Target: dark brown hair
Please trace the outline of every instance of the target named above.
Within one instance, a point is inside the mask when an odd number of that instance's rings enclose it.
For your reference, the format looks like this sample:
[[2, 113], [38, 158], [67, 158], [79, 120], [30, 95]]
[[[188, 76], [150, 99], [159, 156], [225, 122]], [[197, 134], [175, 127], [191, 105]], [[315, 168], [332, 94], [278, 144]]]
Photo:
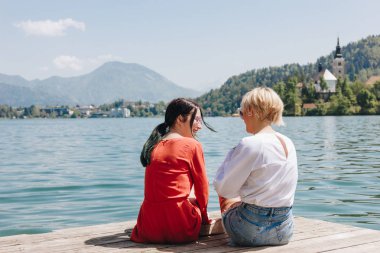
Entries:
[[169, 132], [170, 127], [172, 127], [179, 116], [186, 118], [189, 114], [191, 116], [190, 121], [190, 129], [192, 129], [193, 124], [198, 108], [200, 111], [201, 115], [204, 125], [212, 131], [216, 131], [206, 123], [203, 119], [203, 115], [202, 111], [200, 107], [196, 102], [189, 99], [182, 98], [178, 98], [171, 101], [168, 105], [166, 109], [164, 122], [155, 127], [148, 139], [145, 143], [141, 152], [140, 158], [141, 164], [145, 167], [150, 163], [151, 157], [151, 153], [154, 148], [159, 141]]

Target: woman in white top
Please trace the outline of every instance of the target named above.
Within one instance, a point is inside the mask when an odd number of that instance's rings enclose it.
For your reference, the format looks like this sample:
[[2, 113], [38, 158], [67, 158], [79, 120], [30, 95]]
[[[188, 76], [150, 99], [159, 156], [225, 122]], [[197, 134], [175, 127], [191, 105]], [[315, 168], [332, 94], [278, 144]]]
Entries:
[[229, 235], [233, 244], [244, 246], [279, 245], [288, 243], [293, 233], [293, 222], [292, 209], [298, 176], [296, 151], [293, 142], [287, 137], [273, 130], [271, 124], [283, 125], [282, 117], [283, 103], [277, 93], [266, 87], [258, 87], [245, 94], [241, 103], [240, 115], [244, 121], [247, 132], [254, 135], [242, 139], [239, 144], [228, 153], [223, 163], [217, 171], [214, 181], [214, 186], [219, 196], [224, 228]]

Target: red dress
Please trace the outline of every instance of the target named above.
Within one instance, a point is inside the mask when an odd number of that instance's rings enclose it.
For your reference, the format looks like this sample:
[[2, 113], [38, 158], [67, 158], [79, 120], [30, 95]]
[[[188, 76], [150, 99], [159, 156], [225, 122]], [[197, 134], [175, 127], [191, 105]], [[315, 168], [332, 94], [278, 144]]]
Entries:
[[[137, 219], [137, 223], [132, 232], [131, 236], [131, 240], [135, 242], [156, 243], [180, 243], [189, 242], [197, 240], [202, 222], [208, 221], [207, 211], [208, 195], [208, 184], [202, 147], [200, 143], [194, 139], [185, 137], [160, 141], [153, 150], [151, 156], [151, 163], [146, 167], [145, 180], [144, 199]], [[188, 199], [191, 189], [194, 184], [194, 191], [198, 205], [193, 205]]]

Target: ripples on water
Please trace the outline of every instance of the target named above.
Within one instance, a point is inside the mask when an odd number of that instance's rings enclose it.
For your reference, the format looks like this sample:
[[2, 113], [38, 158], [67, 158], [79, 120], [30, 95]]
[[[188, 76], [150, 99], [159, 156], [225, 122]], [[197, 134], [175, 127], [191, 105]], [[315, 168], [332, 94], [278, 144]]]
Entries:
[[[143, 195], [144, 170], [139, 163], [139, 154], [143, 144], [153, 128], [159, 123], [162, 119], [129, 119], [50, 120], [0, 120], [0, 236], [25, 233], [39, 233], [68, 227], [124, 221], [136, 218]], [[319, 117], [285, 118], [287, 126], [278, 130], [292, 138], [297, 148], [299, 167], [299, 177], [294, 210], [295, 215], [327, 220], [380, 230], [380, 116], [358, 116], [354, 117]], [[231, 147], [237, 144], [241, 137], [246, 136], [243, 122], [238, 118], [207, 118], [207, 121], [219, 132], [215, 133], [203, 129], [198, 136], [204, 147], [208, 175], [211, 183], [216, 170]], [[209, 211], [218, 210], [216, 192], [211, 187]]]

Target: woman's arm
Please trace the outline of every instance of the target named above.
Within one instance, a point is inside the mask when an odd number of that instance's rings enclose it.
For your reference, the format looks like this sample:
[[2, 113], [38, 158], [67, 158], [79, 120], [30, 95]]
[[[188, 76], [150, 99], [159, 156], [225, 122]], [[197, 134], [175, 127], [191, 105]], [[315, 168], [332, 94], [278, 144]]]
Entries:
[[222, 214], [231, 208], [232, 208], [241, 204], [241, 200], [240, 197], [231, 199], [227, 199], [220, 196], [219, 195], [219, 199], [220, 209]]
[[200, 209], [202, 217], [202, 223], [207, 225], [210, 221], [208, 217], [207, 211], [207, 207], [209, 194], [209, 185], [207, 177], [207, 174], [205, 166], [203, 151], [201, 144], [197, 142], [193, 155], [191, 162], [190, 160], [190, 165], [191, 169], [190, 169], [194, 184], [194, 192], [196, 199], [198, 205]]
[[259, 155], [261, 147], [258, 143], [254, 143], [252, 139], [244, 138], [234, 149], [229, 152], [224, 161], [217, 171], [215, 177], [214, 181], [214, 185], [215, 189], [219, 196], [229, 199], [239, 197], [239, 192], [242, 186], [245, 182], [252, 171]]

